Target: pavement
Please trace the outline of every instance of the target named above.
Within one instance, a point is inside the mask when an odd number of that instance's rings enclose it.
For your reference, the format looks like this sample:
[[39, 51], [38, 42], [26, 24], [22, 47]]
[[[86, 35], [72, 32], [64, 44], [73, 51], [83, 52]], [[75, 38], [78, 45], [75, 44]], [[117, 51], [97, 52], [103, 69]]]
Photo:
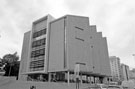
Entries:
[[[13, 78], [0, 78], [0, 89], [76, 89], [76, 84], [75, 83], [71, 83], [68, 85], [67, 83], [57, 82], [39, 82], [25, 81], [16, 80]], [[89, 85], [87, 84], [80, 84], [80, 89], [87, 89]]]

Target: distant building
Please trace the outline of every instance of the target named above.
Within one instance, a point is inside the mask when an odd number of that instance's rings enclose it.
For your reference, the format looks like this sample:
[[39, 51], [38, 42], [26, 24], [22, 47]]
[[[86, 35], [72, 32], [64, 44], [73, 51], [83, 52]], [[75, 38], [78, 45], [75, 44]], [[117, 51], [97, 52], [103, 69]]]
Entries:
[[122, 74], [121, 78], [124, 82], [124, 80], [129, 80], [130, 75], [129, 66], [124, 64], [121, 64], [121, 72]]
[[110, 64], [108, 55], [108, 51], [107, 42], [105, 37], [102, 37], [102, 33], [96, 31], [96, 26], [94, 25], [89, 25], [89, 18], [87, 17], [68, 15], [64, 16], [60, 18], [56, 19], [49, 15], [46, 16], [34, 22], [33, 23], [32, 30], [24, 34], [24, 38], [22, 52], [19, 79], [22, 80], [34, 80], [55, 81], [67, 81], [69, 82], [74, 81], [74, 68], [77, 62], [78, 63], [80, 64], [80, 79], [89, 80], [90, 82], [94, 82], [98, 81], [102, 82], [104, 78], [111, 76]]
[[110, 56], [110, 60], [111, 72], [112, 79], [113, 81], [117, 81], [121, 80], [121, 73], [120, 60], [118, 57], [114, 56]]
[[131, 69], [133, 70], [130, 70], [130, 79], [131, 79], [135, 80], [135, 69]]

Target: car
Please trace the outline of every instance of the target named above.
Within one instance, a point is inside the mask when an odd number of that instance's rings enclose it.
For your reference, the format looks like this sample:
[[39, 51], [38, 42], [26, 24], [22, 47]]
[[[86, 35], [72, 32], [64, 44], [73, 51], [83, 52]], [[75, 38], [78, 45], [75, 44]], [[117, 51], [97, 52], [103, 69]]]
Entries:
[[91, 85], [87, 88], [90, 89], [123, 89], [123, 87], [118, 85], [111, 85], [99, 84], [93, 84], [95, 85]]
[[108, 89], [123, 89], [123, 87], [119, 85], [108, 85]]
[[107, 85], [103, 84], [95, 84], [91, 85], [87, 88], [92, 89], [107, 89], [109, 87]]

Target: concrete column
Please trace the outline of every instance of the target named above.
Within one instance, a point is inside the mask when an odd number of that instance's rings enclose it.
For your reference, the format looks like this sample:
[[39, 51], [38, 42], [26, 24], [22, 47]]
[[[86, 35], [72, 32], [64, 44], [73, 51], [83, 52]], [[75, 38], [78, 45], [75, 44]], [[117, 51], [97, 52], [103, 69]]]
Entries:
[[70, 80], [70, 74], [69, 76], [70, 72], [68, 70], [67, 73], [67, 81], [69, 86]]
[[80, 74], [80, 79], [82, 85], [82, 74]]
[[95, 84], [96, 83], [95, 80], [95, 76], [93, 77], [94, 83]]
[[48, 78], [48, 81], [51, 82], [51, 73], [49, 73], [48, 76], [49, 80]]

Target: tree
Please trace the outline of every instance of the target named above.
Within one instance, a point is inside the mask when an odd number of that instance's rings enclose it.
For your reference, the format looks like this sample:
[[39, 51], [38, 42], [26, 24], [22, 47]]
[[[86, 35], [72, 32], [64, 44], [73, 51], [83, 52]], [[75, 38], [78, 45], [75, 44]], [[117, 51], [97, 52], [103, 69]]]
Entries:
[[1, 57], [0, 60], [0, 67], [4, 66], [3, 65]]
[[17, 52], [13, 53], [15, 54], [7, 54], [4, 56], [3, 57], [3, 62], [6, 63], [12, 64], [16, 62], [17, 60], [18, 62], [19, 57], [17, 56]]
[[14, 54], [6, 54], [5, 57], [4, 55], [2, 60], [5, 65], [5, 69], [4, 67], [5, 72], [5, 76], [18, 76], [19, 66], [19, 61], [18, 60], [19, 58], [16, 51]]
[[3, 70], [4, 64], [1, 58], [0, 59], [0, 72], [5, 71]]

